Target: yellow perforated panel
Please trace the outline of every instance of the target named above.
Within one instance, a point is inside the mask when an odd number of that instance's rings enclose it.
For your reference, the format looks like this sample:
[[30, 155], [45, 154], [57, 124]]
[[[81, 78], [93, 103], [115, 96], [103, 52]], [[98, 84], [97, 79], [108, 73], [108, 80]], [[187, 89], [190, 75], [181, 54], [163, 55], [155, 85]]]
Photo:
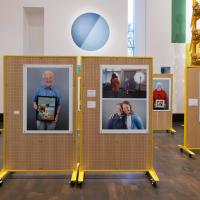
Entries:
[[[149, 134], [101, 134], [100, 131], [100, 65], [106, 64], [111, 65], [149, 65], [149, 80], [153, 79], [152, 78], [152, 70], [153, 66], [152, 62], [152, 58], [116, 57], [82, 57], [82, 84], [82, 119], [83, 119], [81, 135], [81, 169], [91, 171], [95, 170], [99, 171], [104, 170], [112, 170], [110, 171], [120, 170], [124, 171], [129, 170], [143, 170], [151, 168], [153, 164], [153, 151], [152, 146], [153, 142], [152, 131], [152, 116], [151, 118], [152, 110], [152, 97], [151, 80], [149, 83], [149, 100], [150, 98], [149, 109], [149, 124], [150, 128]], [[96, 90], [96, 98], [87, 98], [87, 90], [91, 89]], [[87, 101], [89, 100], [96, 101], [96, 109], [87, 109]]]
[[[200, 148], [200, 132], [199, 134], [200, 126], [200, 112], [199, 108], [200, 90], [200, 69], [199, 67], [195, 67], [193, 68], [188, 68], [186, 69], [187, 71], [186, 81], [187, 85], [186, 84], [187, 89], [186, 100], [187, 112], [185, 113], [186, 115], [186, 144], [188, 148]], [[198, 106], [189, 106], [189, 99], [198, 99]]]
[[[76, 138], [75, 134], [76, 102], [76, 57], [47, 57], [11, 56], [6, 56], [4, 61], [5, 95], [5, 130], [4, 159], [4, 165], [7, 170], [70, 170], [76, 167]], [[71, 64], [73, 65], [74, 81], [73, 86], [74, 90], [73, 93], [74, 97], [73, 108], [73, 134], [44, 134], [46, 135], [38, 134], [24, 134], [23, 131], [23, 64]], [[16, 110], [20, 111], [20, 115], [14, 115], [12, 112]]]
[[171, 100], [171, 106], [170, 111], [153, 111], [153, 130], [167, 130], [172, 128], [172, 122], [173, 106], [173, 75], [171, 74], [155, 74], [154, 73], [153, 78], [170, 78], [171, 80], [171, 97], [170, 102]]

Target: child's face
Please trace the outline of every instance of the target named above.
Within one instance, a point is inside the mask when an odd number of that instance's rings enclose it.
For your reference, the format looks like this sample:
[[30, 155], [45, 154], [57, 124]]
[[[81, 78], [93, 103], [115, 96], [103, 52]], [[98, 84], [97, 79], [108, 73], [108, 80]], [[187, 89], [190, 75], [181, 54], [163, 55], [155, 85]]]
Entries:
[[124, 110], [125, 114], [127, 114], [127, 115], [131, 113], [131, 109], [129, 105], [127, 104], [123, 104], [123, 112]]
[[123, 113], [123, 111], [120, 105], [117, 105], [116, 108], [118, 115], [122, 115]]

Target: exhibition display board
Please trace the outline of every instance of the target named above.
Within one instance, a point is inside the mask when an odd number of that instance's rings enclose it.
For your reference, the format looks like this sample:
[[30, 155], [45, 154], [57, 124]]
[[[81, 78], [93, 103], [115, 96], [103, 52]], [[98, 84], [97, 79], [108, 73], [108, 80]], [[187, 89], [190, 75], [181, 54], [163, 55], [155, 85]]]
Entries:
[[154, 180], [159, 181], [153, 168], [153, 144], [152, 121], [152, 76], [153, 62], [152, 58], [144, 57], [82, 57], [81, 61], [82, 91], [81, 105], [82, 109], [82, 123], [80, 127], [80, 172], [122, 172], [135, 171], [146, 172], [150, 171], [150, 174], [154, 176]]
[[184, 143], [183, 145], [179, 145], [181, 151], [185, 151], [190, 154], [188, 155], [191, 157], [195, 154], [191, 151], [194, 150], [200, 150], [200, 136], [199, 132], [200, 128], [200, 67], [198, 66], [191, 66], [185, 68], [185, 106], [184, 111], [185, 109], [184, 128]]
[[186, 48], [186, 55], [185, 78], [185, 91], [184, 114], [184, 141], [183, 145], [178, 145], [181, 152], [185, 151], [189, 154], [189, 158], [196, 154], [192, 150], [200, 150], [200, 137], [199, 133], [200, 123], [200, 59], [199, 48], [197, 48], [200, 41], [200, 32], [198, 28], [198, 22], [200, 18], [200, 4], [197, 0], [193, 0], [193, 4], [192, 8], [193, 12], [191, 21], [192, 35], [190, 46], [190, 49]]
[[154, 74], [153, 77], [153, 130], [164, 130], [168, 131], [172, 133], [176, 132], [172, 127], [173, 104], [173, 75], [171, 74]]
[[[153, 150], [152, 115], [152, 79], [153, 59], [148, 57], [81, 57], [81, 73], [77, 73], [77, 57], [35, 56], [4, 56], [4, 124], [3, 147], [3, 168], [0, 173], [0, 183], [8, 172], [60, 172], [73, 171], [70, 183], [82, 183], [84, 178], [84, 172], [144, 172], [150, 175], [152, 184], [155, 185], [159, 180], [153, 166]], [[77, 136], [80, 131], [80, 142]]]
[[72, 171], [76, 166], [77, 161], [76, 134], [76, 103], [77, 99], [76, 82], [76, 75], [77, 57], [55, 56], [4, 56], [4, 112], [3, 157], [3, 168], [4, 172], [15, 172], [19, 171], [26, 172], [32, 171], [43, 172], [47, 172]]

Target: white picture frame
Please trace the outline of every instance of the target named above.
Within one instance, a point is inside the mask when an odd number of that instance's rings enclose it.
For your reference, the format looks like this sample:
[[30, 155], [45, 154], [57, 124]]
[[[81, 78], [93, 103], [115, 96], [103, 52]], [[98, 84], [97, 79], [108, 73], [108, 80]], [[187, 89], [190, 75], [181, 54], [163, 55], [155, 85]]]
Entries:
[[[24, 64], [23, 67], [23, 133], [26, 134], [72, 134], [73, 126], [73, 65], [69, 65], [51, 64]], [[69, 83], [68, 90], [69, 99], [67, 100], [69, 101], [68, 106], [69, 113], [68, 116], [68, 129], [62, 130], [56, 130], [58, 129], [52, 130], [29, 130], [27, 127], [28, 122], [27, 121], [28, 118], [27, 113], [27, 100], [28, 96], [27, 91], [27, 82], [28, 80], [27, 73], [29, 69], [33, 69], [37, 71], [38, 70], [42, 71], [54, 69], [56, 70], [63, 69], [67, 69], [69, 74], [69, 78], [68, 83]], [[57, 79], [59, 78], [57, 77], [56, 77]]]
[[[156, 89], [156, 85], [158, 85], [158, 83], [161, 83], [162, 86], [167, 95], [167, 103], [166, 107], [168, 108], [164, 109], [164, 108], [160, 106], [155, 109], [155, 105], [156, 105], [154, 101], [154, 97], [153, 97], [153, 111], [160, 112], [170, 112], [172, 108], [171, 107], [172, 102], [171, 101], [172, 97], [171, 96], [171, 86], [172, 82], [171, 84], [172, 79], [170, 78], [165, 78], [159, 77], [161, 78], [153, 78], [153, 92], [152, 90], [153, 96], [154, 96], [154, 92]], [[161, 100], [160, 98], [159, 100]]]
[[[100, 133], [105, 134], [148, 134], [149, 132], [149, 66], [147, 65], [101, 65], [100, 68]], [[123, 70], [127, 70], [140, 71], [144, 70], [146, 73], [145, 81], [146, 83], [146, 97], [144, 98], [139, 98], [131, 97], [133, 98], [128, 97], [118, 98], [103, 98], [103, 70], [105, 69], [109, 69], [112, 71], [119, 70], [117, 71]], [[119, 101], [123, 101], [126, 100], [133, 104], [134, 103], [138, 105], [144, 105], [143, 112], [145, 116], [145, 120], [146, 119], [144, 123], [145, 124], [145, 128], [143, 129], [109, 129], [104, 128], [102, 124], [103, 124], [102, 119], [103, 121], [103, 105], [104, 101], [111, 102], [110, 105], [114, 104], [114, 101], [118, 102]]]
[[165, 101], [163, 100], [156, 100], [156, 104], [155, 102], [157, 108], [164, 108], [165, 106]]

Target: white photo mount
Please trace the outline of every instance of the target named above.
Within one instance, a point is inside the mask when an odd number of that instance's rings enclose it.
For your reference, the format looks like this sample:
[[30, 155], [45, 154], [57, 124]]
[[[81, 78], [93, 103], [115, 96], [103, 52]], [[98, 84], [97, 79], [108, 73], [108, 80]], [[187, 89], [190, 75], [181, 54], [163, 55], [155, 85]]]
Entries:
[[[148, 134], [149, 132], [149, 65], [139, 65], [141, 64], [135, 65], [107, 65], [103, 64], [105, 65], [100, 65], [100, 132], [103, 134]], [[103, 71], [104, 69], [108, 69], [113, 70], [113, 69], [117, 71], [124, 70], [138, 70], [140, 73], [140, 70], [146, 70], [146, 98], [117, 98], [117, 100], [125, 101], [123, 100], [132, 101], [141, 101], [141, 100], [146, 102], [146, 123], [146, 128], [144, 129], [103, 129], [102, 126], [102, 114], [103, 108], [102, 104], [106, 99], [107, 98], [103, 98], [103, 87], [102, 89], [103, 81], [102, 79], [103, 75]], [[139, 80], [144, 79], [143, 75], [142, 75], [138, 73], [136, 78], [134, 79], [138, 79], [138, 77], [142, 76]], [[115, 100], [111, 98], [107, 101], [111, 100], [109, 101]]]
[[165, 100], [156, 100], [155, 105], [156, 108], [164, 108], [165, 106]]
[[[167, 81], [169, 82], [168, 89], [168, 109], [157, 109], [153, 109], [153, 111], [158, 112], [170, 112], [171, 110], [171, 83], [172, 85], [171, 80], [172, 82], [171, 78], [165, 78], [159, 77], [161, 78], [153, 78], [153, 84], [155, 80], [156, 81], [160, 81], [162, 84], [162, 80]], [[152, 92], [156, 89], [153, 87], [153, 91]], [[161, 107], [156, 107], [159, 108], [164, 108], [160, 106]], [[160, 98], [159, 101], [161, 100]], [[152, 107], [154, 108], [154, 106]]]
[[[28, 134], [71, 134], [73, 133], [73, 90], [73, 65], [69, 64], [64, 65], [62, 64], [24, 64], [23, 67], [23, 110], [23, 133]], [[27, 71], [29, 68], [40, 69], [51, 68], [53, 69], [58, 68], [65, 69], [69, 69], [69, 129], [67, 130], [27, 130]]]

